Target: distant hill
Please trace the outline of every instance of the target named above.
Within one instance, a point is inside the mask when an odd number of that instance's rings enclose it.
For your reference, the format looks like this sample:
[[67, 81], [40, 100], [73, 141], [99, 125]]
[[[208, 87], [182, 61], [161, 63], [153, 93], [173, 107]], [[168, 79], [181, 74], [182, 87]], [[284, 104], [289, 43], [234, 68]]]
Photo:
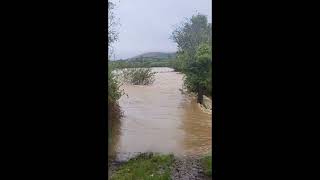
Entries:
[[174, 52], [169, 53], [161, 52], [147, 52], [149, 53], [144, 53], [137, 56], [131, 57], [133, 58], [128, 58], [128, 60], [133, 60], [139, 58], [137, 59], [143, 58], [158, 59], [167, 59], [174, 58], [176, 57], [176, 53]]
[[172, 67], [174, 61], [173, 61], [176, 57], [176, 53], [172, 52], [168, 53], [164, 52], [147, 52], [149, 53], [144, 53], [134, 57], [126, 59], [121, 59], [114, 61], [109, 61], [110, 65], [111, 63], [114, 68], [139, 68], [148, 67]]

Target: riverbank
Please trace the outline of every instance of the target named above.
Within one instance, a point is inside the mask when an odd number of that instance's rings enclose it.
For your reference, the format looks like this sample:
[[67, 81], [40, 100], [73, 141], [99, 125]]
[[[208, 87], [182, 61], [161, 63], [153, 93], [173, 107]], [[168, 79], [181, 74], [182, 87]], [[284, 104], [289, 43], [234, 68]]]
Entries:
[[[212, 100], [211, 98], [204, 95], [203, 96], [203, 102], [202, 104], [198, 103], [198, 105], [201, 110], [202, 111], [209, 114], [212, 114]], [[185, 89], [181, 89], [181, 88], [179, 89], [181, 93], [186, 95], [190, 97], [191, 98], [196, 99], [197, 97], [197, 95], [196, 94], [192, 92], [189, 92]]]
[[125, 180], [129, 179], [150, 180], [189, 180], [207, 180], [212, 179], [211, 164], [212, 163], [211, 156], [197, 157], [176, 157], [172, 155], [163, 155], [147, 153], [143, 153], [134, 158], [133, 158], [126, 162], [112, 162], [108, 164], [109, 172], [109, 180]]

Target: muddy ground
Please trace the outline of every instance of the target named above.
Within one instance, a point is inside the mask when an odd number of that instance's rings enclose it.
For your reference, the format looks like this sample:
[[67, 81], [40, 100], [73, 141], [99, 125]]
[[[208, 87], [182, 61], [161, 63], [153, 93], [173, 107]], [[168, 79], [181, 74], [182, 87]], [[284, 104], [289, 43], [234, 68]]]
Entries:
[[204, 173], [204, 171], [201, 165], [200, 158], [194, 157], [185, 157], [181, 158], [175, 158], [175, 160], [173, 164], [173, 166], [171, 178], [174, 180], [208, 180], [213, 178], [207, 177]]

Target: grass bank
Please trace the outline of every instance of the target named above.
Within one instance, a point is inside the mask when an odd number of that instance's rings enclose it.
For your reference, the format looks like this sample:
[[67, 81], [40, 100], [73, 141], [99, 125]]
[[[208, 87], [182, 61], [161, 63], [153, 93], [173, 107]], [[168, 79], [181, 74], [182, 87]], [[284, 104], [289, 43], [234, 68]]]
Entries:
[[204, 170], [205, 175], [206, 175], [210, 177], [212, 176], [212, 157], [211, 155], [207, 155], [201, 158], [201, 163]]
[[[145, 153], [129, 160], [118, 167], [111, 175], [110, 180], [131, 180], [135, 179], [144, 180], [171, 180], [174, 167], [173, 168], [173, 164], [177, 164], [175, 157], [172, 155], [162, 155], [149, 153]], [[212, 179], [212, 157], [209, 155], [200, 158], [201, 168], [204, 174], [202, 177], [205, 179]], [[183, 169], [179, 169], [181, 170], [186, 169], [187, 172], [189, 167], [183, 167], [186, 165], [182, 165]]]
[[113, 180], [131, 180], [135, 179], [144, 180], [168, 180], [170, 179], [171, 171], [171, 164], [173, 163], [174, 157], [173, 155], [159, 155], [147, 153], [148, 154], [142, 154], [130, 160], [122, 165], [117, 171], [112, 174], [110, 179]]

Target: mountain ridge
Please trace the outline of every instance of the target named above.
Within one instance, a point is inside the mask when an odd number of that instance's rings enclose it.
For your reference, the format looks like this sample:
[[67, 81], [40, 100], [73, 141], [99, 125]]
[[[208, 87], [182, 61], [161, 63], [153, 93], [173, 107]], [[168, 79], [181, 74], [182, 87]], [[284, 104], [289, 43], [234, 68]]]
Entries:
[[146, 52], [148, 53], [144, 53], [130, 58], [125, 59], [128, 60], [133, 60], [139, 58], [150, 58], [161, 59], [165, 59], [174, 58], [176, 56], [176, 52]]

